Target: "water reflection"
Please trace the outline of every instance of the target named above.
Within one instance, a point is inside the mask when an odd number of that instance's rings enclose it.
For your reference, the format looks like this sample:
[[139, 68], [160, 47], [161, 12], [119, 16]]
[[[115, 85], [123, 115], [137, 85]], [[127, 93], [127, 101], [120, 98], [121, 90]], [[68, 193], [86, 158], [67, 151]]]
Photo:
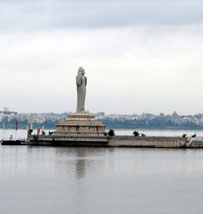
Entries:
[[60, 173], [64, 175], [75, 176], [75, 174], [77, 179], [81, 179], [87, 175], [89, 176], [97, 171], [102, 170], [104, 167], [105, 157], [108, 151], [104, 148], [99, 148], [99, 149], [87, 147], [80, 147], [76, 148], [70, 147], [63, 148], [65, 147], [56, 147], [55, 150], [57, 156], [56, 159], [56, 167], [57, 173]]
[[[46, 213], [55, 214], [60, 213], [64, 214], [71, 213], [99, 214], [114, 213], [126, 214], [127, 213], [143, 213], [174, 213], [174, 209], [180, 214], [188, 213], [191, 214], [202, 214], [202, 150], [157, 149], [127, 148], [103, 148], [43, 147], [13, 146], [0, 146], [0, 201], [5, 201], [0, 206], [0, 214], [7, 209], [9, 213], [21, 214], [23, 213], [40, 214]], [[148, 205], [151, 200], [151, 206]]]
[[76, 169], [76, 174], [78, 179], [79, 179], [85, 176], [85, 171], [86, 159], [83, 158], [86, 156], [86, 150], [83, 148], [78, 148], [76, 153], [77, 153]]

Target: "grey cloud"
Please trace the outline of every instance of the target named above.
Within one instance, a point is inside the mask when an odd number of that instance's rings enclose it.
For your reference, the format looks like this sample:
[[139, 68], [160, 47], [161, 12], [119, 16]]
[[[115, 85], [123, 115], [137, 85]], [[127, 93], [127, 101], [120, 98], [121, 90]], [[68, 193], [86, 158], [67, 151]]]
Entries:
[[147, 25], [174, 25], [195, 24], [202, 23], [202, 2], [200, 1], [189, 2], [185, 1], [179, 2], [166, 2], [162, 1], [152, 2], [99, 2], [64, 2], [66, 1], [58, 2], [23, 2], [0, 2], [0, 31], [11, 31], [15, 30], [24, 31], [39, 31], [51, 29], [83, 28], [92, 28], [119, 27]]

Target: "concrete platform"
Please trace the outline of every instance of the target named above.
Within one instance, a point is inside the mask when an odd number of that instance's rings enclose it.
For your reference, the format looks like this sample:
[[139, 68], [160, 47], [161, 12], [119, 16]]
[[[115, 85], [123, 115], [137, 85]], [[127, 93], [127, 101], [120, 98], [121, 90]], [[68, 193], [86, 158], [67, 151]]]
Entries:
[[109, 141], [108, 137], [104, 137], [88, 136], [46, 136], [40, 135], [38, 136], [30, 136], [29, 139], [29, 145], [44, 146], [107, 146]]
[[179, 137], [145, 137], [123, 136], [113, 136], [115, 137], [99, 136], [53, 136], [35, 135], [33, 136], [29, 136], [29, 145], [42, 146], [86, 146], [101, 147], [99, 146], [106, 147], [135, 147], [158, 148], [203, 148], [203, 141], [194, 141], [194, 139], [190, 145], [185, 141], [185, 138]]

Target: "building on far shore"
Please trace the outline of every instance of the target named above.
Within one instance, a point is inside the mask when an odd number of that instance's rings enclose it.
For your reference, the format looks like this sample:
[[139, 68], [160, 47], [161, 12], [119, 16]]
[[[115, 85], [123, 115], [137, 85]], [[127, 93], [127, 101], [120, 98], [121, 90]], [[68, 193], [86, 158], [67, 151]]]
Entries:
[[9, 108], [8, 107], [4, 107], [3, 110], [4, 111], [0, 111], [0, 115], [5, 115], [3, 116], [12, 115], [17, 115], [17, 112], [13, 111], [9, 111]]

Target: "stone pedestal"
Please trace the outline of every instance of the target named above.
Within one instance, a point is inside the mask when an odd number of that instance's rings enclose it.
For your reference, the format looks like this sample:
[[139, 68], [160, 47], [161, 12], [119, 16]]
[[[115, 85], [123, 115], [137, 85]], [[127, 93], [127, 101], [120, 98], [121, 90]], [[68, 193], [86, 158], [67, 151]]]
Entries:
[[103, 121], [96, 121], [94, 116], [88, 113], [84, 112], [76, 112], [78, 113], [73, 113], [67, 116], [67, 119], [63, 121], [60, 121], [56, 126], [56, 130], [54, 133], [54, 135], [61, 136], [104, 136], [105, 129], [105, 125], [101, 122]]

